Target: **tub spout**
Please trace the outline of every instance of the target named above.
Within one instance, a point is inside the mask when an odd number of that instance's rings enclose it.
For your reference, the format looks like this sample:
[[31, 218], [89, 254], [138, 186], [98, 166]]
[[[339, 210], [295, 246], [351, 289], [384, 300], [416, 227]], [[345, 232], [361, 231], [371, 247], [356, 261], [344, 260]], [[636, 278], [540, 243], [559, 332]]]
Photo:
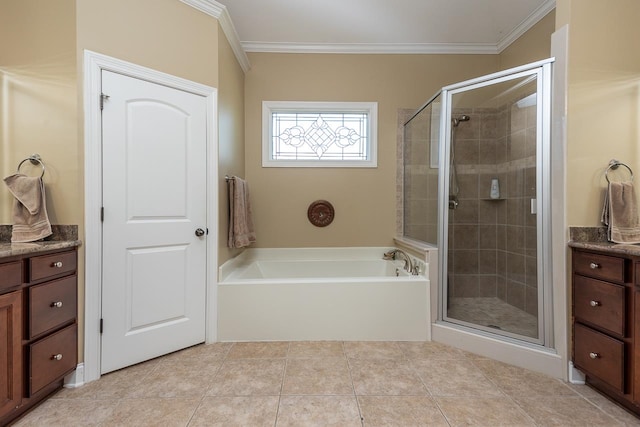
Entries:
[[404, 265], [403, 269], [412, 274], [416, 274], [414, 266], [412, 261], [409, 255], [408, 255], [403, 251], [399, 249], [393, 249], [383, 254], [383, 259], [388, 260], [394, 260], [398, 259], [398, 255], [403, 256]]

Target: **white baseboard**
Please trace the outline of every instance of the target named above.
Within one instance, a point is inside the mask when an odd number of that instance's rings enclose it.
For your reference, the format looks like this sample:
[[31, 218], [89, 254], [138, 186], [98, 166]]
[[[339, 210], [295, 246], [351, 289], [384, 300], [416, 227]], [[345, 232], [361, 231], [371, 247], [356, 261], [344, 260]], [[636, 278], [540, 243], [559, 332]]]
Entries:
[[585, 379], [586, 379], [585, 375], [574, 367], [573, 362], [569, 361], [569, 382], [572, 384], [585, 384]]
[[85, 384], [84, 379], [84, 363], [79, 363], [74, 371], [65, 377], [64, 382], [64, 388], [76, 388], [81, 386]]

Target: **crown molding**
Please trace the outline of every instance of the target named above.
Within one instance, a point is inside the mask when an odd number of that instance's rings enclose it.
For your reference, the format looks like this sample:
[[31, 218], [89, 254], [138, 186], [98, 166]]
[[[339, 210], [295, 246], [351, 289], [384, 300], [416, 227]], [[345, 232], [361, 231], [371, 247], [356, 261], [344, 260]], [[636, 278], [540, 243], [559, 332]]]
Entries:
[[245, 51], [240, 41], [237, 33], [226, 7], [214, 0], [179, 0], [182, 2], [200, 11], [217, 19], [219, 24], [228, 40], [233, 51], [242, 69], [246, 73], [250, 68], [250, 63]]
[[497, 53], [500, 53], [532, 27], [556, 7], [556, 0], [547, 0], [530, 15], [509, 33], [506, 36], [499, 40], [496, 46]]
[[482, 44], [470, 43], [410, 43], [406, 44], [384, 43], [373, 44], [365, 43], [344, 44], [338, 43], [293, 43], [271, 42], [241, 42], [226, 7], [214, 0], [179, 0], [182, 2], [217, 19], [243, 71], [247, 72], [251, 67], [246, 52], [277, 53], [325, 53], [348, 54], [499, 54], [556, 7], [556, 0], [547, 0], [512, 31], [495, 44], [487, 43]]
[[246, 52], [276, 53], [324, 53], [347, 54], [495, 54], [499, 53], [495, 44], [483, 44], [463, 43], [455, 44], [451, 43], [443, 44], [434, 43], [386, 44], [370, 44], [366, 43], [354, 44], [336, 44], [298, 43], [260, 42], [243, 42], [242, 45]]

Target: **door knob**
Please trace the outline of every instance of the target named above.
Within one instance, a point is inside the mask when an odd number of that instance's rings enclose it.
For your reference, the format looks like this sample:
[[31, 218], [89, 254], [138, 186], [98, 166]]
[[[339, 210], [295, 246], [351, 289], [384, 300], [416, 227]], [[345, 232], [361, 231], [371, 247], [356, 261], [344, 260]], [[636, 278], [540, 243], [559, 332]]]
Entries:
[[195, 231], [195, 235], [198, 237], [200, 237], [204, 235], [205, 233], [206, 232], [202, 229], [201, 228], [197, 228]]

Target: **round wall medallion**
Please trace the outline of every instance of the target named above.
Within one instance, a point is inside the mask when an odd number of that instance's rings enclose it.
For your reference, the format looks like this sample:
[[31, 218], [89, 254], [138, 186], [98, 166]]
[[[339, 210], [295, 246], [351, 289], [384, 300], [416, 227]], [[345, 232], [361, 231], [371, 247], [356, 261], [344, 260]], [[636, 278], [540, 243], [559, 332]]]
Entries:
[[315, 226], [320, 227], [324, 227], [329, 225], [333, 221], [335, 214], [334, 207], [328, 201], [322, 200], [317, 200], [310, 204], [307, 212], [309, 221]]

